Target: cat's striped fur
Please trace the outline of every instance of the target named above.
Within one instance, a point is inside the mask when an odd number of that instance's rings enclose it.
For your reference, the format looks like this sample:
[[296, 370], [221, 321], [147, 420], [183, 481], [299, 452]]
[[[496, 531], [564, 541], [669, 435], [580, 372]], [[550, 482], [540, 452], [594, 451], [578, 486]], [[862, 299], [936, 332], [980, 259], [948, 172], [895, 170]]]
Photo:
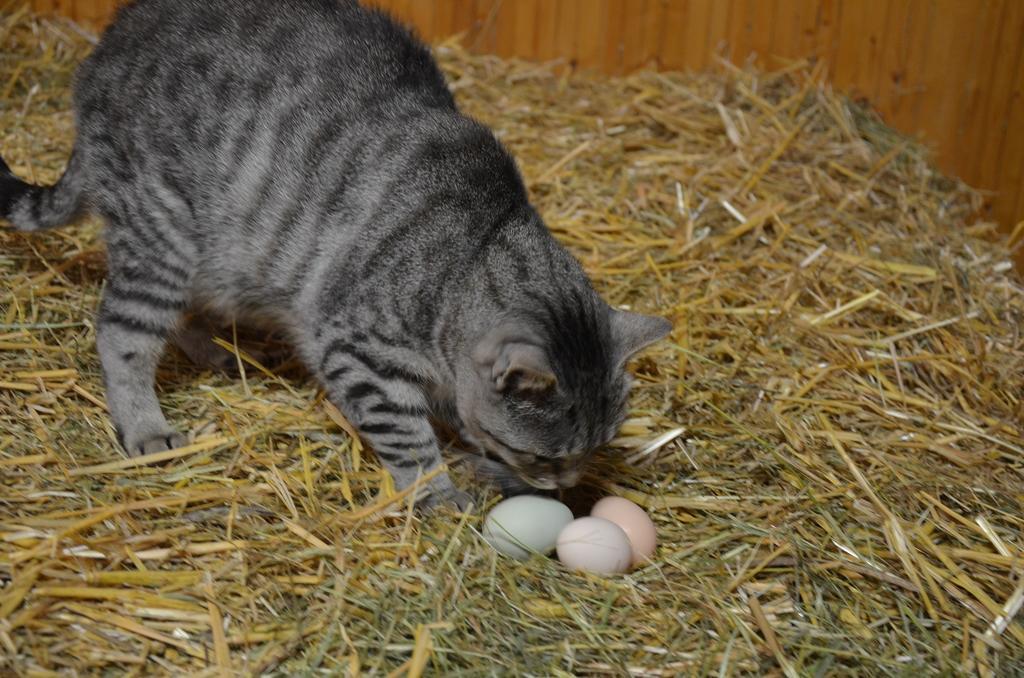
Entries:
[[[112, 417], [129, 454], [149, 453], [184, 442], [167, 424], [154, 394], [154, 370], [167, 340], [174, 339], [192, 356], [209, 355], [209, 332], [182, 322], [186, 310], [283, 328], [336, 403], [374, 448], [401, 488], [441, 462], [429, 414], [442, 411], [496, 466], [536, 488], [574, 484], [588, 454], [611, 438], [623, 418], [627, 384], [624, 362], [632, 353], [667, 333], [667, 322], [611, 309], [593, 291], [579, 264], [552, 237], [532, 207], [512, 158], [487, 129], [459, 112], [428, 50], [385, 15], [340, 0], [142, 0], [123, 9], [78, 73], [74, 99], [78, 136], [65, 175], [53, 187], [28, 186], [0, 162], [0, 212], [23, 231], [59, 226], [87, 208], [105, 218], [109, 271], [98, 320], [98, 343]], [[430, 502], [464, 498], [443, 474], [432, 481]]]

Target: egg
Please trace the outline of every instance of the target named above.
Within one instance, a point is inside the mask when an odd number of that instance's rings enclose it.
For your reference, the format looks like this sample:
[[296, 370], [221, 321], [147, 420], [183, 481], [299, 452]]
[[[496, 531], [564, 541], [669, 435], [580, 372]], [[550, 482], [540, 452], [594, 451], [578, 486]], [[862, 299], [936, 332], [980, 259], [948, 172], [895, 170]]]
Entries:
[[632, 559], [632, 547], [626, 533], [616, 524], [603, 518], [590, 516], [578, 519], [566, 525], [558, 536], [556, 547], [559, 560], [570, 569], [584, 570], [600, 574], [611, 574], [624, 572], [629, 569]]
[[573, 515], [568, 507], [554, 499], [530, 495], [522, 495], [507, 499], [497, 504], [484, 521], [483, 534], [486, 541], [499, 552], [519, 560], [526, 560], [532, 553], [549, 554], [554, 550], [558, 536], [564, 527], [573, 521]]
[[632, 546], [632, 565], [636, 566], [647, 562], [654, 554], [657, 542], [655, 525], [645, 511], [638, 505], [624, 498], [611, 496], [599, 500], [594, 506], [590, 515], [594, 517], [603, 518], [617, 524], [626, 534]]

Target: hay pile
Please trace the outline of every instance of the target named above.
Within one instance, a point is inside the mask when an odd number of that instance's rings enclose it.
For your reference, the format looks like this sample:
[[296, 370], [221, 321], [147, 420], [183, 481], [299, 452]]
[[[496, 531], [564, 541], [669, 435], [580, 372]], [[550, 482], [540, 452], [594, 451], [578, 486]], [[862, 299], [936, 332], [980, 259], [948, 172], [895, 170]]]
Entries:
[[[379, 675], [776, 675], [1007, 674], [1024, 670], [1024, 627], [1011, 619], [1024, 599], [1023, 431], [1024, 297], [1004, 243], [992, 244], [990, 224], [968, 225], [979, 200], [969, 188], [936, 173], [921, 150], [819, 83], [819, 72], [799, 64], [774, 74], [730, 68], [703, 76], [644, 73], [616, 80], [564, 75], [558, 68], [474, 57], [448, 43], [438, 53], [464, 107], [497, 129], [521, 162], [535, 201], [557, 235], [579, 256], [608, 300], [672, 317], [674, 337], [640, 357], [630, 419], [610, 456], [588, 478], [584, 493], [620, 493], [650, 507], [663, 543], [653, 564], [623, 577], [597, 578], [567, 573], [554, 561], [513, 562], [496, 556], [478, 536], [482, 513], [418, 520], [392, 491], [373, 455], [348, 436], [311, 381], [292, 365], [266, 372], [249, 365], [244, 380], [197, 370], [170, 353], [159, 376], [165, 412], [199, 441], [175, 453], [128, 461], [119, 453], [104, 406], [92, 321], [105, 270], [96, 222], [37, 236], [0, 232], [0, 671], [36, 676], [129, 669], [135, 675], [187, 672], [204, 675], [368, 672]], [[90, 45], [68, 25], [11, 13], [0, 16], [0, 148], [17, 172], [45, 182], [57, 178], [71, 146], [68, 78]]]

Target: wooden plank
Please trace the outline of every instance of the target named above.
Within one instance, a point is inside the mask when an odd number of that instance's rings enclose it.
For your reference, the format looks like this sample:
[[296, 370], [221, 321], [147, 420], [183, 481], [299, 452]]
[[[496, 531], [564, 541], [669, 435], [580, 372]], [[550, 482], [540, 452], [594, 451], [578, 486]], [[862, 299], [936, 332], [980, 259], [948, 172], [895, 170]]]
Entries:
[[541, 61], [552, 61], [560, 56], [557, 44], [559, 39], [558, 28], [558, 20], [560, 3], [548, 1], [538, 3], [537, 16], [537, 58]]
[[[1009, 100], [1003, 117], [998, 122], [1003, 139], [999, 157], [994, 164], [999, 174], [995, 180], [995, 187], [998, 192], [996, 213], [1005, 226], [1010, 227], [1023, 218], [1024, 202], [1020, 196], [1024, 187], [1024, 135], [1021, 128], [1024, 123], [1024, 38], [1024, 12], [1016, 12], [1010, 20], [1008, 28], [1018, 36], [1015, 57], [1008, 54], [1003, 55], [1015, 66], [1011, 69], [1015, 77], [1009, 88]], [[1017, 3], [1019, 9], [1023, 3]]]
[[790, 59], [800, 56], [798, 46], [800, 27], [799, 27], [805, 3], [800, 0], [776, 0], [773, 27], [768, 56], [771, 64], [778, 65], [777, 58]]
[[907, 11], [900, 26], [894, 26], [887, 39], [895, 42], [901, 34], [900, 50], [896, 64], [899, 76], [883, 114], [887, 120], [898, 121], [902, 129], [911, 133], [916, 133], [916, 101], [921, 97], [922, 89], [920, 78], [925, 66], [923, 62], [926, 45], [925, 39], [930, 29], [930, 20], [929, 3], [925, 0], [907, 0]]
[[56, 11], [75, 20], [79, 20], [79, 16], [80, 8], [79, 3], [72, 0], [57, 0], [56, 7]]
[[960, 86], [959, 95], [950, 97], [956, 104], [956, 112], [949, 129], [947, 142], [957, 148], [962, 148], [967, 144], [976, 149], [980, 147], [986, 134], [986, 126], [982, 124], [983, 106], [998, 58], [996, 41], [991, 38], [997, 34], [1005, 2], [979, 2], [978, 17], [968, 51], [968, 56], [964, 79]]
[[642, 53], [642, 58], [637, 67], [650, 68], [657, 68], [660, 62], [660, 55], [662, 47], [664, 26], [667, 9], [668, 0], [648, 0], [648, 7], [642, 22], [644, 35]]
[[835, 37], [829, 58], [831, 79], [841, 88], [848, 87], [859, 74], [860, 56], [860, 48], [863, 38], [862, 12], [863, 3], [856, 0], [838, 0], [836, 7], [835, 24]]
[[[962, 48], [971, 44], [973, 34], [980, 13], [974, 4], [963, 3], [958, 0], [941, 0], [934, 3], [935, 15], [932, 23], [930, 37], [926, 40], [922, 71], [919, 76], [922, 91], [916, 102], [917, 129], [929, 140], [934, 140], [937, 164], [949, 170], [951, 157], [957, 152], [954, 138], [955, 110], [961, 96], [960, 89], [967, 76], [964, 69], [969, 62], [969, 55]], [[961, 44], [961, 49], [950, 49], [955, 44]]]
[[872, 96], [872, 100], [879, 111], [889, 117], [900, 96], [896, 93], [906, 85], [906, 64], [909, 58], [909, 48], [906, 38], [910, 9], [909, 2], [891, 2], [888, 7], [883, 27], [881, 53], [881, 72], [876, 75], [875, 90]]
[[452, 11], [452, 21], [450, 34], [454, 34], [463, 33], [467, 44], [474, 38], [476, 29], [474, 21], [475, 17], [474, 6], [474, 0], [454, 0]]
[[91, 26], [97, 25], [98, 21], [102, 19], [103, 9], [100, 5], [104, 4], [98, 0], [90, 0], [92, 1], [78, 3], [76, 7], [77, 16], [74, 18], [78, 21], [86, 25]]
[[516, 1], [515, 14], [514, 37], [512, 47], [512, 53], [518, 57], [528, 59], [536, 59], [538, 55], [537, 42], [537, 22], [540, 0], [520, 0]]
[[454, 0], [434, 0], [433, 7], [434, 12], [432, 34], [432, 41], [438, 41], [444, 39], [453, 34], [452, 25], [452, 17], [454, 6]]
[[709, 58], [714, 47], [711, 34], [711, 17], [714, 0], [691, 0], [686, 3], [688, 9], [689, 21], [682, 29], [680, 38], [683, 57], [679, 60], [681, 67], [693, 71], [705, 68], [709, 62]]
[[721, 1], [712, 0], [711, 5], [708, 29], [707, 54], [702, 55], [701, 68], [705, 68], [710, 65], [720, 56], [732, 58], [732, 49], [736, 46], [729, 44], [729, 29], [734, 13], [733, 6], [738, 0]]
[[[415, 27], [428, 40], [441, 39], [456, 32], [467, 32], [467, 44], [474, 50], [541, 60], [558, 58], [617, 74], [652, 64], [665, 69], [702, 69], [712, 65], [724, 41], [728, 57], [739, 63], [756, 51], [762, 64], [774, 66], [779, 58], [824, 57], [836, 87], [865, 95], [889, 123], [911, 134], [922, 132], [939, 153], [940, 166], [977, 186], [1001, 190], [993, 214], [1007, 223], [1019, 217], [1024, 208], [1024, 127], [1019, 94], [1024, 44], [1024, 0], [362, 0], [386, 8]], [[35, 11], [62, 13], [97, 28], [107, 22], [119, 0], [29, 0]]]
[[725, 38], [727, 46], [726, 56], [732, 62], [741, 62], [750, 52], [749, 44], [752, 31], [752, 17], [755, 0], [730, 0], [720, 5], [726, 5], [727, 11], [725, 15]]
[[494, 31], [494, 45], [490, 51], [500, 56], [508, 58], [521, 53], [521, 46], [517, 44], [516, 35], [517, 25], [516, 16], [521, 7], [521, 2], [502, 2], [496, 5], [496, 12], [493, 19]]
[[609, 0], [588, 0], [581, 12], [577, 15], [576, 32], [576, 40], [578, 47], [578, 63], [585, 68], [601, 68], [604, 63], [604, 52], [603, 47], [605, 43]]
[[491, 19], [494, 0], [473, 0], [471, 7], [472, 15], [472, 32], [466, 44], [474, 51], [485, 52], [493, 52], [494, 25]]
[[983, 187], [996, 188], [1001, 173], [997, 163], [1008, 132], [1006, 116], [1009, 112], [1013, 75], [1008, 55], [1021, 38], [1016, 25], [1020, 20], [1024, 3], [1010, 1], [1003, 3], [997, 30], [990, 38], [995, 46], [994, 56], [981, 113], [974, 122], [986, 127], [984, 142], [966, 159], [967, 165], [963, 174]]
[[[771, 61], [773, 45], [773, 34], [775, 23], [775, 14], [778, 3], [774, 0], [747, 0], [748, 7], [747, 11], [749, 19], [743, 42], [738, 46], [741, 50], [757, 56], [757, 63], [762, 67], [767, 66]], [[743, 55], [740, 59], [746, 59]]]
[[909, 107], [904, 110], [904, 114], [909, 116], [906, 129], [919, 133], [923, 130], [923, 117], [928, 114], [921, 105], [929, 96], [929, 82], [931, 75], [932, 64], [928, 60], [930, 44], [937, 25], [941, 24], [936, 0], [929, 0], [923, 3], [914, 32], [916, 48], [912, 53], [908, 66], [909, 79], [908, 84], [914, 91], [913, 97], [908, 100]]
[[643, 64], [644, 16], [650, 10], [651, 0], [629, 0], [628, 5], [620, 0], [611, 0], [606, 49], [606, 62], [609, 66], [608, 72], [619, 73], [635, 70]]
[[435, 2], [424, 2], [421, 0], [409, 0], [406, 5], [405, 10], [405, 17], [415, 28], [422, 37], [429, 41], [435, 40], [439, 36], [435, 29], [435, 21], [437, 12], [440, 8], [440, 4]]
[[836, 18], [838, 10], [838, 4], [836, 0], [822, 0], [818, 2], [809, 0], [801, 14], [801, 31], [800, 52], [816, 59], [824, 59], [830, 68], [834, 65], [833, 48], [836, 42]]
[[695, 3], [678, 0], [666, 3], [664, 19], [658, 51], [659, 65], [664, 70], [681, 70], [685, 68], [685, 54], [688, 46], [684, 37], [692, 16], [691, 9]]
[[860, 69], [860, 76], [855, 83], [857, 92], [873, 104], [873, 99], [880, 77], [883, 73], [881, 66], [881, 53], [887, 15], [892, 3], [888, 0], [874, 0], [870, 2], [864, 2], [862, 10], [862, 21], [864, 29], [860, 53], [863, 62]]
[[578, 65], [578, 33], [577, 20], [582, 0], [562, 0], [559, 4], [560, 10], [558, 16], [558, 28], [555, 47], [558, 55], [574, 66]]

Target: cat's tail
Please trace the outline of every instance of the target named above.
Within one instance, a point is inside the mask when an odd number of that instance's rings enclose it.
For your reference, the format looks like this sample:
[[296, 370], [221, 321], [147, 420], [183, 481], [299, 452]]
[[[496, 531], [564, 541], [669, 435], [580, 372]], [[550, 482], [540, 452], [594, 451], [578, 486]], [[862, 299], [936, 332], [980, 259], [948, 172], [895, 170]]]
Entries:
[[14, 175], [4, 160], [0, 157], [0, 217], [9, 221], [19, 231], [35, 231], [59, 227], [72, 221], [80, 212], [84, 201], [83, 196], [84, 174], [81, 161], [77, 159], [77, 154], [73, 152], [64, 173], [57, 183], [51, 186], [38, 186], [27, 183]]

